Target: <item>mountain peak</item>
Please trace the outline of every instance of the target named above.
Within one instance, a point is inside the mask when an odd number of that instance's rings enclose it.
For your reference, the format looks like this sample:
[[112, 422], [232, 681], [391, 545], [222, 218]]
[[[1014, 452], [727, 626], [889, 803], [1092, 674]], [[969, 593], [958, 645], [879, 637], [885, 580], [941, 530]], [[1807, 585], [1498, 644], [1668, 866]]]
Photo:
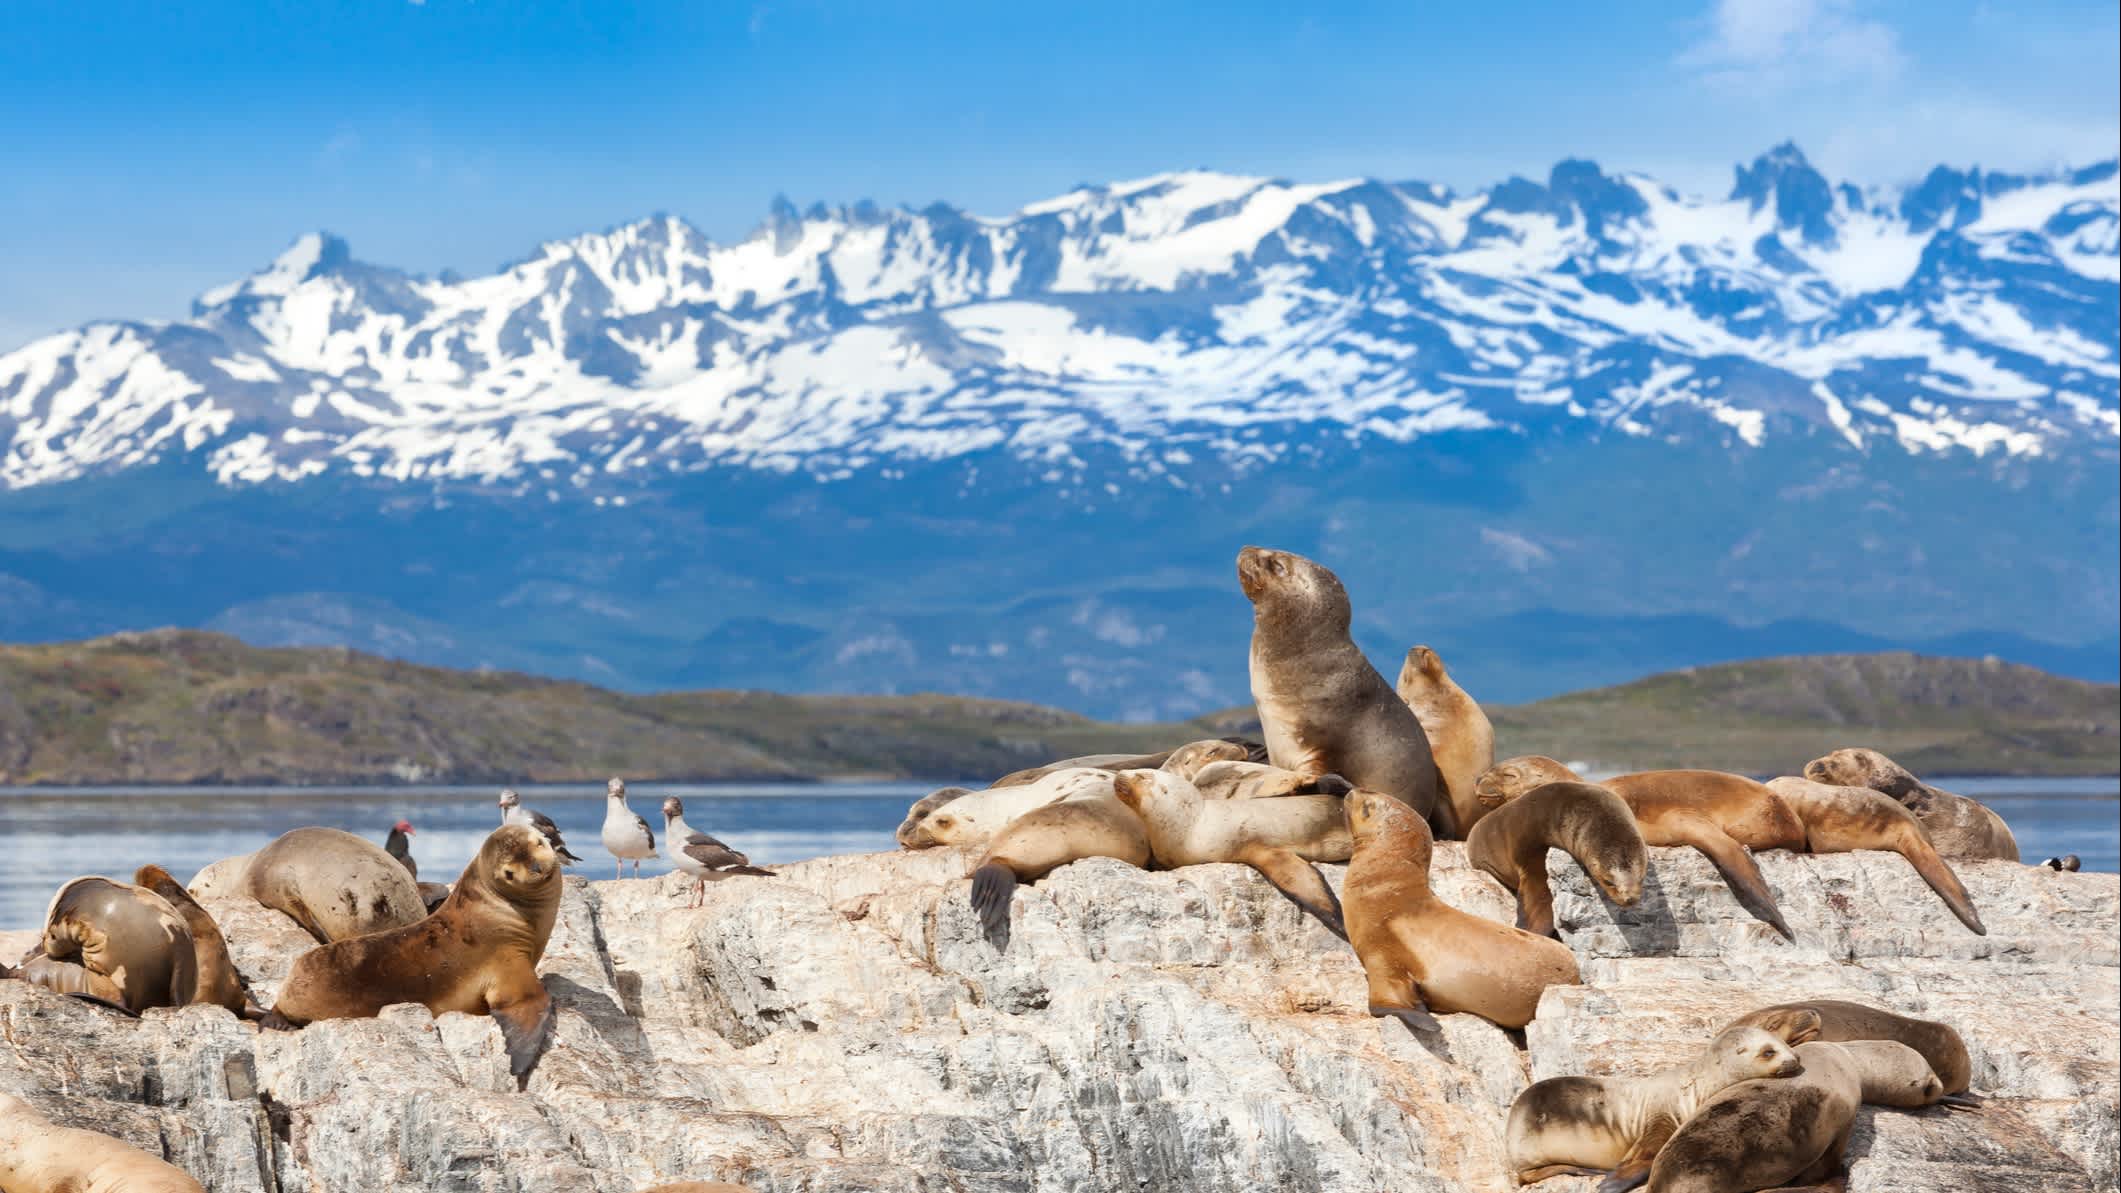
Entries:
[[1785, 141], [1756, 158], [1750, 166], [1737, 166], [1731, 199], [1745, 201], [1756, 212], [1772, 201], [1779, 227], [1798, 230], [1808, 243], [1831, 244], [1837, 239], [1832, 225], [1833, 193], [1827, 181], [1811, 164], [1794, 141]]
[[240, 281], [212, 289], [201, 295], [194, 305], [194, 312], [221, 305], [240, 296], [273, 296], [289, 294], [305, 281], [344, 269], [353, 261], [347, 241], [322, 230], [301, 235], [284, 250], [264, 269]]

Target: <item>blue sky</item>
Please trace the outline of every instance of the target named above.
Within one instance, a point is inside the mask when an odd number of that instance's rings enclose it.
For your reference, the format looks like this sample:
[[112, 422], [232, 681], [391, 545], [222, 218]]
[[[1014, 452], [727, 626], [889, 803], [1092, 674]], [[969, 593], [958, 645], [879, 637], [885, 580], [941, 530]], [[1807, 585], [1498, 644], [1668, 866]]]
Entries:
[[989, 215], [1089, 182], [1194, 166], [1316, 180], [1362, 174], [1476, 186], [1576, 155], [1661, 175], [1689, 189], [1727, 190], [1732, 163], [1793, 136], [1830, 175], [1880, 183], [1915, 176], [1937, 161], [2022, 169], [2112, 156], [2121, 125], [2114, 3], [1927, 3], [1850, 0], [1693, 0], [1687, 3], [1116, 4], [684, 3], [319, 0], [254, 3], [13, 0], [0, 15], [0, 349], [95, 317], [178, 317], [200, 289], [259, 267], [298, 234], [321, 226], [347, 237], [361, 258], [421, 270], [486, 271], [545, 240], [669, 210], [723, 239], [746, 233], [773, 197], [921, 204], [938, 198]]

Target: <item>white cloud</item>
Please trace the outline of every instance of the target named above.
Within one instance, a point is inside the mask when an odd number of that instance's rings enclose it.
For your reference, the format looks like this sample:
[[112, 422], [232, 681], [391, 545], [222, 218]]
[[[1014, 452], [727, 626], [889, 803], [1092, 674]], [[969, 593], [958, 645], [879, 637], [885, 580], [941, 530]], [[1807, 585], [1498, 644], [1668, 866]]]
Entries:
[[1856, 15], [1851, 0], [1719, 0], [1705, 19], [1709, 34], [1684, 51], [1677, 61], [1715, 85], [1755, 92], [1783, 91], [1798, 85], [1826, 81], [1885, 82], [1897, 77], [1907, 63], [1896, 33], [1884, 23]]

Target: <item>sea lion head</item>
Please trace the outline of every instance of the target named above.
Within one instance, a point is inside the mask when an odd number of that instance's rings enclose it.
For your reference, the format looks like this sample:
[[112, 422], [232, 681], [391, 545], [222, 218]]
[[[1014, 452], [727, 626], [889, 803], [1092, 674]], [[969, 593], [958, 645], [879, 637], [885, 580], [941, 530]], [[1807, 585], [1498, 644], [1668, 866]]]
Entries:
[[1750, 1079], [1788, 1077], [1802, 1074], [1804, 1066], [1794, 1047], [1772, 1033], [1754, 1026], [1728, 1028], [1712, 1040], [1705, 1051], [1713, 1064], [1729, 1083]]
[[924, 823], [927, 817], [937, 809], [971, 792], [964, 787], [946, 787], [931, 793], [913, 804], [895, 834], [897, 840], [902, 847], [908, 849], [923, 849], [937, 846], [943, 843], [925, 828]]
[[1475, 784], [1475, 795], [1481, 805], [1492, 809], [1547, 783], [1558, 782], [1580, 782], [1579, 776], [1557, 760], [1544, 756], [1528, 755], [1513, 758], [1497, 763], [1482, 774]]
[[1152, 816], [1190, 818], [1188, 814], [1203, 801], [1199, 790], [1183, 776], [1164, 770], [1139, 769], [1116, 772], [1112, 776], [1113, 795], [1145, 821]]
[[1440, 683], [1448, 678], [1448, 673], [1439, 655], [1429, 646], [1423, 644], [1412, 647], [1408, 652], [1401, 671], [1400, 684], [1405, 685], [1417, 676], [1432, 684]]
[[1238, 554], [1237, 567], [1241, 588], [1254, 606], [1256, 621], [1264, 624], [1316, 627], [1345, 634], [1351, 622], [1351, 606], [1345, 589], [1335, 574], [1320, 564], [1294, 553], [1248, 546]]
[[1823, 1019], [1816, 1010], [1800, 1006], [1787, 1006], [1768, 1009], [1747, 1015], [1741, 1020], [1742, 1024], [1765, 1032], [1793, 1047], [1817, 1040], [1823, 1029]]
[[1935, 1104], [1946, 1097], [1944, 1084], [1920, 1052], [1896, 1040], [1852, 1040], [1831, 1045], [1813, 1044], [1808, 1047], [1834, 1047], [1840, 1049], [1859, 1071], [1863, 1102], [1898, 1108], [1917, 1108]]
[[623, 779], [618, 777], [613, 777], [607, 780], [607, 796], [623, 799], [626, 795], [626, 785]]
[[1356, 787], [1342, 796], [1345, 819], [1357, 850], [1372, 842], [1379, 842], [1425, 869], [1429, 866], [1433, 849], [1433, 836], [1424, 818], [1403, 802], [1389, 794]]
[[1865, 748], [1842, 748], [1806, 763], [1804, 777], [1815, 782], [1876, 790], [1903, 801], [1920, 792], [1923, 785], [1911, 772], [1878, 751]]
[[1224, 739], [1210, 739], [1187, 744], [1172, 752], [1165, 761], [1161, 769], [1191, 779], [1204, 767], [1214, 762], [1229, 761], [1247, 761], [1250, 751], [1245, 744]]
[[486, 885], [502, 898], [518, 903], [530, 903], [557, 896], [560, 873], [559, 858], [540, 832], [523, 825], [504, 825], [492, 832], [482, 845], [473, 867], [485, 878]]

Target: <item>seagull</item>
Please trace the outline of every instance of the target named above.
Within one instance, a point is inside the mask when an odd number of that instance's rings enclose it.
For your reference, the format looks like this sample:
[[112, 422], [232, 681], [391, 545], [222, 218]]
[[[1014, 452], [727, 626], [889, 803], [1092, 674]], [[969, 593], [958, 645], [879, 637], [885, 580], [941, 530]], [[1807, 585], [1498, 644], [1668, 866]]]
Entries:
[[655, 838], [648, 822], [630, 809], [626, 799], [626, 786], [622, 779], [615, 777], [607, 782], [607, 810], [601, 833], [604, 846], [619, 862], [615, 878], [623, 876], [625, 862], [632, 859], [635, 877], [639, 876], [640, 860], [656, 856]]
[[417, 863], [410, 853], [409, 838], [416, 832], [408, 820], [401, 819], [392, 826], [385, 845], [385, 851], [404, 865], [413, 878], [417, 881]]
[[702, 905], [706, 881], [736, 875], [772, 876], [772, 872], [749, 865], [747, 857], [710, 835], [692, 829], [684, 822], [682, 802], [673, 796], [665, 799], [662, 806], [666, 824], [664, 855], [680, 870], [695, 879], [693, 907]]
[[496, 804], [502, 809], [502, 824], [516, 824], [535, 829], [542, 835], [564, 865], [582, 860], [566, 849], [557, 825], [550, 818], [541, 813], [522, 807], [517, 794], [513, 789], [503, 789]]

